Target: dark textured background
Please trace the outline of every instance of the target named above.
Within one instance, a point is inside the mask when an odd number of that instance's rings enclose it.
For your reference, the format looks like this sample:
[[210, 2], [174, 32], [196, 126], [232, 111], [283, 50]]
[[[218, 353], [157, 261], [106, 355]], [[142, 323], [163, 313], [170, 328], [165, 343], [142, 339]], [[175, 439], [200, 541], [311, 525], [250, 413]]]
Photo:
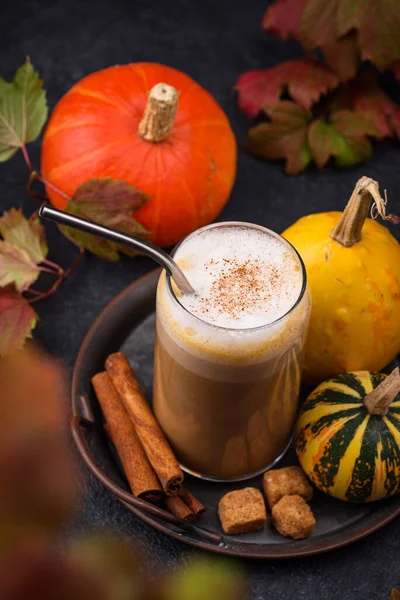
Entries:
[[[247, 120], [237, 109], [232, 87], [240, 73], [248, 69], [269, 66], [300, 53], [295, 43], [285, 43], [263, 35], [259, 25], [268, 0], [232, 1], [226, 0], [176, 0], [172, 2], [144, 0], [33, 0], [29, 1], [15, 0], [2, 5], [0, 24], [0, 73], [9, 79], [28, 54], [45, 80], [50, 107], [82, 76], [112, 64], [139, 61], [158, 61], [185, 71], [214, 95], [228, 114], [239, 143], [245, 138]], [[297, 177], [286, 177], [281, 164], [272, 165], [260, 162], [240, 151], [237, 180], [231, 199], [220, 218], [254, 221], [280, 231], [305, 213], [342, 208], [358, 178], [365, 174], [376, 178], [388, 192], [391, 212], [400, 212], [400, 149], [397, 143], [385, 142], [376, 147], [374, 158], [367, 164], [342, 172], [329, 168], [321, 171], [311, 168]], [[400, 519], [368, 539], [345, 549], [318, 557], [286, 562], [245, 562], [255, 600], [292, 599], [388, 599], [393, 586], [400, 586], [399, 544]], [[126, 285], [153, 267], [149, 260], [142, 258], [110, 265], [88, 255], [80, 267], [54, 296], [37, 305], [41, 319], [35, 334], [51, 352], [63, 358], [71, 369], [83, 336], [95, 317], [111, 298]], [[70, 531], [102, 526], [110, 527], [131, 536], [148, 549], [153, 566], [162, 569], [174, 567], [178, 561], [186, 561], [192, 553], [190, 549], [158, 534], [134, 518], [89, 475], [81, 473], [83, 496], [77, 520]], [[18, 155], [9, 162], [0, 165], [0, 207], [23, 206], [28, 215], [36, 207], [35, 202], [27, 197], [25, 190], [27, 175], [22, 157]], [[73, 260], [75, 250], [49, 225], [50, 258], [66, 267]], [[30, 148], [33, 164], [40, 166], [39, 143]]]

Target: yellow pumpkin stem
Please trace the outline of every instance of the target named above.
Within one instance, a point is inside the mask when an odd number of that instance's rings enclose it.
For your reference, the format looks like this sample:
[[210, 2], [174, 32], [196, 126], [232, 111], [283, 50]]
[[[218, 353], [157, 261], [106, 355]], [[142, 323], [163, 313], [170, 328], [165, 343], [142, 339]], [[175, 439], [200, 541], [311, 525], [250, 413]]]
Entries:
[[179, 92], [173, 87], [164, 83], [159, 83], [152, 88], [149, 93], [147, 103], [143, 117], [139, 124], [138, 132], [140, 136], [149, 141], [155, 143], [164, 141], [171, 135], [173, 128], [178, 104]]
[[389, 376], [388, 376], [372, 391], [364, 398], [364, 404], [367, 409], [369, 414], [372, 415], [383, 416], [387, 414], [389, 406], [400, 392], [400, 372], [399, 367], [396, 367]]
[[386, 191], [382, 199], [379, 190], [379, 183], [368, 177], [363, 176], [357, 183], [349, 201], [345, 209], [339, 222], [331, 233], [330, 237], [344, 247], [351, 247], [361, 240], [361, 236], [362, 228], [370, 210], [371, 201], [372, 199], [371, 218], [375, 219], [379, 215], [382, 219], [387, 220], [393, 223], [400, 223], [400, 219], [396, 215], [386, 214], [386, 206], [387, 202]]

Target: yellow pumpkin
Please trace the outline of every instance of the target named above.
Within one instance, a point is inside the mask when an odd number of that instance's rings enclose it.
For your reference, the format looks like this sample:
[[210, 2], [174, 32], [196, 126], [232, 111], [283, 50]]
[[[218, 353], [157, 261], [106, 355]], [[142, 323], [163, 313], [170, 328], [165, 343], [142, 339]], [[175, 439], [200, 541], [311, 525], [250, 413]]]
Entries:
[[373, 373], [362, 371], [343, 374], [320, 384], [307, 399], [300, 412], [296, 429], [296, 450], [300, 464], [311, 481], [322, 491], [337, 498], [351, 502], [368, 502], [392, 496], [400, 492], [400, 374], [398, 366], [389, 376], [379, 373]]
[[359, 180], [344, 212], [329, 212], [305, 216], [281, 234], [300, 252], [306, 267], [312, 300], [310, 327], [305, 350], [304, 379], [310, 382], [320, 382], [340, 373], [359, 370], [379, 371], [400, 352], [400, 245], [387, 228], [372, 219], [367, 219], [372, 199], [374, 215], [378, 213], [386, 220], [396, 220], [392, 215], [387, 216], [385, 210], [386, 202], [380, 197], [378, 183], [365, 176]]

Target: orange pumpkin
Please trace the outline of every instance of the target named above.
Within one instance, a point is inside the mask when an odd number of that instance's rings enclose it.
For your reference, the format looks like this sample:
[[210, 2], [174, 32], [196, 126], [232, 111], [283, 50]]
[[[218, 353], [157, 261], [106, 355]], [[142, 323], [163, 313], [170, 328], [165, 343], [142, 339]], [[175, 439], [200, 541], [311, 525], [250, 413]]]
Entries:
[[[172, 68], [153, 63], [138, 63], [122, 66], [115, 66], [93, 73], [80, 81], [59, 101], [46, 128], [42, 148], [42, 176], [50, 183], [46, 191], [52, 203], [63, 210], [68, 201], [55, 191], [54, 187], [71, 197], [78, 186], [91, 178], [108, 177], [125, 181], [150, 196], [145, 205], [135, 213], [135, 218], [151, 232], [150, 240], [159, 245], [172, 245], [192, 231], [214, 220], [228, 199], [235, 179], [237, 153], [236, 142], [226, 115], [210, 94], [188, 76]], [[148, 93], [161, 82], [169, 85], [159, 86], [153, 102]], [[171, 102], [163, 102], [163, 93], [166, 99], [173, 95]]]

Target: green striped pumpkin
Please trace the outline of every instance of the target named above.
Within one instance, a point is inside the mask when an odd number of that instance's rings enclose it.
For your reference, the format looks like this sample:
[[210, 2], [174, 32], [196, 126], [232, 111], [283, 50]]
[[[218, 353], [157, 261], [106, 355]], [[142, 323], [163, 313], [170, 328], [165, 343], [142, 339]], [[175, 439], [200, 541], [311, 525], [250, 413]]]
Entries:
[[[351, 502], [367, 502], [391, 496], [400, 491], [400, 397], [398, 383], [391, 398], [382, 412], [388, 411], [383, 415], [370, 414], [364, 403], [367, 395], [386, 379], [386, 375], [361, 371], [344, 374], [320, 384], [307, 399], [303, 406], [298, 419], [296, 431], [296, 448], [299, 461], [303, 469], [315, 486], [329, 495]], [[380, 393], [381, 387], [373, 396]]]

